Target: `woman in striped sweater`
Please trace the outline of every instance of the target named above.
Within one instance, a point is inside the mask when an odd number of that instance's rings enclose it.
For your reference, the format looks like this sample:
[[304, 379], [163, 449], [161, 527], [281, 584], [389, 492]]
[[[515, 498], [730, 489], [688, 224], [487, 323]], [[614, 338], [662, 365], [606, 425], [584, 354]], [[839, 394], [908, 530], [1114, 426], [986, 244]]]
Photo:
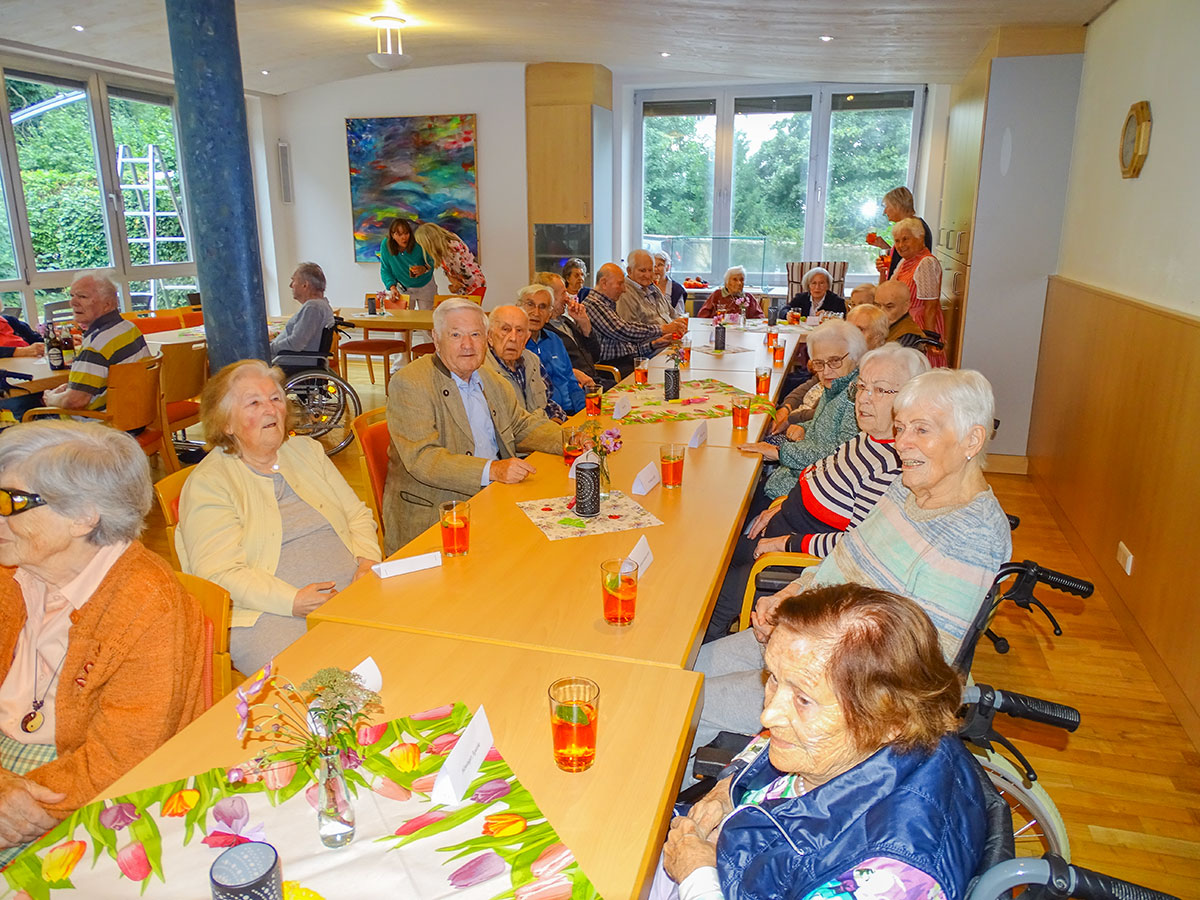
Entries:
[[765, 552], [789, 550], [825, 557], [848, 529], [861, 523], [900, 472], [900, 462], [893, 446], [892, 400], [907, 381], [931, 367], [920, 352], [892, 343], [866, 353], [859, 362], [859, 378], [851, 388], [859, 432], [826, 457], [804, 469], [796, 486], [779, 502], [759, 515], [736, 548], [705, 638], [710, 641], [723, 636], [740, 609], [752, 561]]

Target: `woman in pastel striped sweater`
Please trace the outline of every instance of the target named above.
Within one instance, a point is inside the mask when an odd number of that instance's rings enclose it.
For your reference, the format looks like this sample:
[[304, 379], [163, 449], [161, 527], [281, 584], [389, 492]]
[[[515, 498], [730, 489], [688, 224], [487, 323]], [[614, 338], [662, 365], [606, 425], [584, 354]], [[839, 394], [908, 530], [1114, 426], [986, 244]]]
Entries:
[[831, 454], [804, 469], [796, 486], [780, 501], [756, 517], [746, 535], [737, 544], [704, 640], [723, 637], [740, 610], [752, 562], [766, 552], [790, 550], [826, 557], [846, 531], [862, 522], [900, 472], [900, 462], [893, 445], [893, 399], [904, 384], [931, 367], [919, 351], [889, 343], [864, 355], [859, 363], [859, 378], [850, 390], [860, 431]]

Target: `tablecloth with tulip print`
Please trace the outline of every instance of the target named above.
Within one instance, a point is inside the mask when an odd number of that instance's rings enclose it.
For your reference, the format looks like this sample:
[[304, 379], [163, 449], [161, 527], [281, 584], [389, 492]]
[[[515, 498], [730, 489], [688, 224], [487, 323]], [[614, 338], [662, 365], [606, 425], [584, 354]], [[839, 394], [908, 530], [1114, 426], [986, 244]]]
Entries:
[[605, 392], [602, 403], [602, 413], [611, 416], [618, 398], [629, 397], [632, 409], [619, 422], [623, 424], [643, 424], [704, 418], [708, 419], [732, 416], [732, 401], [735, 396], [751, 396], [751, 413], [775, 414], [774, 406], [767, 400], [716, 379], [702, 379], [681, 382], [680, 400], [664, 400], [662, 383], [642, 385], [621, 383]]
[[213, 770], [80, 809], [4, 869], [0, 897], [21, 900], [48, 900], [52, 897], [111, 898], [210, 898], [208, 869], [223, 849], [250, 840], [267, 841], [281, 854], [285, 900], [416, 898], [470, 900], [583, 900], [599, 897], [534, 801], [493, 746], [461, 805], [435, 805], [429, 796], [438, 771], [472, 716], [464, 705], [455, 703], [385, 723], [360, 727], [342, 754], [348, 790], [353, 794], [358, 830], [350, 846], [327, 850], [317, 837], [315, 775], [291, 762]]

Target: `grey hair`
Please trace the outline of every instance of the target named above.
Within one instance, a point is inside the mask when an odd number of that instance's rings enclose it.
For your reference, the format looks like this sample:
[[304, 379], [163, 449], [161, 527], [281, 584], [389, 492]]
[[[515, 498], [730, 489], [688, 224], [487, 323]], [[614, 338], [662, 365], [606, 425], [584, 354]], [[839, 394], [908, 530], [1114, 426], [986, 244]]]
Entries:
[[443, 337], [447, 317], [450, 313], [463, 310], [470, 311], [478, 315], [485, 331], [489, 324], [488, 316], [478, 303], [458, 298], [452, 298], [444, 301], [435, 308], [433, 315], [433, 333], [439, 338]]
[[865, 337], [857, 327], [840, 319], [831, 319], [823, 322], [808, 335], [807, 344], [811, 357], [815, 344], [825, 344], [836, 342], [844, 344], [855, 367], [867, 350]]
[[737, 265], [739, 266], [732, 266], [726, 270], [722, 284], [723, 286], [727, 286], [730, 278], [734, 274], [741, 274], [745, 279], [746, 275], [746, 271], [743, 266]]
[[816, 274], [823, 274], [826, 278], [829, 290], [832, 291], [833, 283], [834, 280], [830, 272], [824, 267], [818, 266], [808, 270], [802, 277], [801, 284], [803, 290], [807, 291], [811, 278]]
[[649, 250], [642, 248], [635, 248], [629, 252], [626, 259], [627, 267], [631, 267], [633, 264], [634, 257], [643, 254], [653, 263], [653, 257]]
[[141, 532], [152, 502], [152, 486], [147, 458], [135, 439], [120, 431], [99, 425], [65, 421], [44, 421], [17, 425], [6, 429], [0, 437], [0, 481], [10, 469], [20, 467], [30, 491], [39, 494], [56, 513], [70, 519], [97, 518], [96, 525], [86, 537], [91, 544], [102, 547], [136, 539]]
[[314, 290], [323, 294], [327, 284], [326, 277], [321, 267], [316, 262], [300, 262], [294, 272], [294, 277], [298, 277]]
[[549, 285], [538, 283], [532, 283], [520, 289], [517, 294], [516, 302], [519, 306], [526, 299], [534, 296], [539, 293], [547, 293], [553, 302], [554, 297], [554, 293], [552, 289]]
[[[863, 331], [865, 338], [868, 333], [876, 340], [867, 339], [868, 347], [874, 346], [877, 350], [885, 343], [891, 324], [887, 314], [882, 308], [871, 304], [861, 304], [850, 309], [846, 314], [846, 321]], [[856, 319], [864, 319], [865, 330]]]
[[972, 428], [978, 425], [985, 430], [985, 444], [994, 429], [994, 395], [990, 383], [980, 372], [973, 370], [933, 369], [908, 381], [895, 398], [894, 409], [899, 413], [921, 403], [932, 405], [950, 416], [958, 440], [964, 440]]
[[655, 259], [661, 260], [667, 264], [668, 268], [670, 267], [670, 256], [665, 251], [660, 250], [652, 253], [652, 257]]
[[903, 232], [919, 239], [924, 240], [924, 227], [921, 221], [915, 217], [909, 217], [899, 221], [894, 224], [892, 230], [893, 240], [898, 233]]
[[907, 374], [901, 383], [906, 383], [917, 376], [930, 371], [930, 364], [925, 355], [912, 348], [905, 347], [895, 342], [890, 342], [873, 350], [868, 351], [859, 361], [860, 372], [870, 363], [891, 363], [902, 369]]
[[72, 284], [86, 280], [91, 281], [99, 293], [114, 306], [119, 306], [119, 289], [115, 281], [103, 272], [98, 271], [94, 272], [85, 272], [72, 281]]

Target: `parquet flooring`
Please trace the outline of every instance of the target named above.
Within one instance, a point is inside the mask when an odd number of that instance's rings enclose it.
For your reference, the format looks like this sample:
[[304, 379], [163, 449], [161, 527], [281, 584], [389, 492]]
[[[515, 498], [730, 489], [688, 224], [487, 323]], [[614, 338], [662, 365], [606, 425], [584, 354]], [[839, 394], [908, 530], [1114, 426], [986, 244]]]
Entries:
[[[1059, 620], [1065, 634], [1055, 638], [1047, 620], [1038, 613], [1028, 614], [1009, 604], [998, 613], [993, 627], [1011, 642], [1009, 654], [999, 655], [985, 639], [977, 651], [973, 672], [976, 680], [1075, 706], [1082, 713], [1082, 726], [1073, 734], [1000, 716], [996, 724], [1027, 756], [1067, 823], [1074, 862], [1192, 900], [1200, 900], [1200, 757], [1099, 590], [1087, 601], [1043, 588], [1037, 592]], [[1022, 519], [1013, 537], [1015, 559], [1033, 559], [1047, 567], [1085, 578], [1090, 577], [1028, 477], [994, 474], [988, 478], [1006, 511]], [[351, 485], [365, 498], [366, 490], [356, 444], [333, 458]], [[363, 364], [351, 365], [351, 376], [367, 410], [385, 403], [382, 383], [371, 387]], [[166, 551], [161, 515], [154, 509], [144, 536], [147, 545], [160, 552]]]

